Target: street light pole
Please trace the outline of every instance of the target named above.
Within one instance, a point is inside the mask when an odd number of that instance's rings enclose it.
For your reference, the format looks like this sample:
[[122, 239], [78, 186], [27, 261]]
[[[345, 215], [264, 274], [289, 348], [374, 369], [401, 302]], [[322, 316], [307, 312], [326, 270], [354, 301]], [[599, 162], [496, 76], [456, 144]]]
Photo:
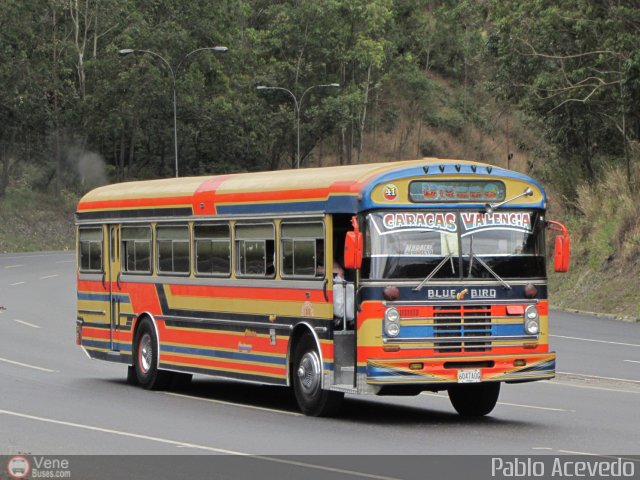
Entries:
[[292, 91], [283, 87], [272, 87], [260, 85], [255, 88], [258, 90], [280, 90], [289, 94], [292, 98], [294, 102], [296, 130], [296, 168], [300, 169], [300, 118], [302, 102], [306, 94], [310, 91], [315, 88], [327, 87], [334, 88], [340, 87], [340, 84], [336, 83], [329, 84], [321, 84], [312, 86], [306, 89], [298, 99]]
[[181, 65], [188, 57], [195, 53], [206, 50], [222, 53], [227, 52], [228, 48], [223, 46], [217, 46], [213, 47], [206, 47], [195, 49], [184, 56], [174, 71], [169, 62], [159, 54], [150, 50], [134, 49], [121, 49], [118, 53], [122, 57], [137, 53], [144, 54], [148, 54], [160, 59], [166, 66], [171, 74], [173, 86], [173, 119], [174, 141], [175, 174], [176, 178], [179, 176], [178, 163], [178, 145], [177, 122], [177, 106], [176, 83], [176, 75], [179, 71]]

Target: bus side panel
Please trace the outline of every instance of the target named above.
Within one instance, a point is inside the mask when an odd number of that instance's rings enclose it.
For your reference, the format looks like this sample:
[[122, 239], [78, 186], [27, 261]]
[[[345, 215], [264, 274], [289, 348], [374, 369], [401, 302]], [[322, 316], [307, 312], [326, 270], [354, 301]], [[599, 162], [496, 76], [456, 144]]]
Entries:
[[[330, 316], [332, 305], [326, 302], [322, 290], [279, 289], [254, 287], [231, 287], [173, 284], [140, 284], [122, 282], [122, 291], [129, 291], [133, 312], [151, 312], [157, 325], [160, 343], [160, 369], [206, 374], [272, 384], [287, 384], [287, 355], [291, 333], [294, 326], [300, 322], [308, 323], [312, 328], [319, 325], [326, 325], [326, 320], [318, 316]], [[121, 331], [122, 344], [128, 342], [130, 352], [134, 330]], [[330, 356], [326, 360], [332, 360], [326, 339], [320, 348]], [[325, 369], [332, 369], [332, 364], [325, 361]]]

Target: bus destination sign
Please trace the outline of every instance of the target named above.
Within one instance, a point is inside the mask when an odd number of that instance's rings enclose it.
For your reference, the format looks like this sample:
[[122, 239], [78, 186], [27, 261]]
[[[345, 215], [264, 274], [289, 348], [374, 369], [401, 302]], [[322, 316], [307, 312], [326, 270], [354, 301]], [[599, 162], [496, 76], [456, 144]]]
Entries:
[[432, 181], [414, 181], [410, 183], [409, 193], [411, 201], [417, 203], [465, 202], [500, 202], [505, 199], [506, 188], [503, 182], [495, 181], [430, 180]]

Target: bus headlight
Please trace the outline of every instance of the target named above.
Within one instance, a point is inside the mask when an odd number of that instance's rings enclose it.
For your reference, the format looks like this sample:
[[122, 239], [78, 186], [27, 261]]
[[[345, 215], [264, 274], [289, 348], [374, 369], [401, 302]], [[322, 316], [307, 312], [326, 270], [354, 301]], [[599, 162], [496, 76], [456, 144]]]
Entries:
[[528, 334], [533, 335], [538, 334], [540, 329], [539, 320], [539, 313], [537, 308], [533, 305], [529, 305], [525, 310], [525, 314], [524, 323], [525, 330]]
[[384, 332], [387, 336], [392, 337], [397, 337], [400, 332], [400, 315], [397, 309], [392, 307], [387, 309], [384, 316]]

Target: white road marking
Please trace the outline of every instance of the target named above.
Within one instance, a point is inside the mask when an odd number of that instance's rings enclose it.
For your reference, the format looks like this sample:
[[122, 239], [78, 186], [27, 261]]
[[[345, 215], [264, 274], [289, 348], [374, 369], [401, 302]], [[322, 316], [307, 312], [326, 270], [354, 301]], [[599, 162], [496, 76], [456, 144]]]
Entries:
[[9, 286], [15, 286], [27, 283], [24, 281], [20, 281], [22, 282], [18, 282], [10, 284]]
[[60, 275], [56, 274], [51, 275], [45, 276], [38, 278], [41, 280], [51, 278], [57, 277]]
[[50, 373], [54, 373], [57, 371], [49, 369], [32, 365], [15, 361], [3, 358], [0, 358], [0, 362], [3, 362], [15, 365], [33, 369]]
[[8, 269], [19, 268], [25, 266], [22, 264], [18, 264], [16, 265], [12, 265], [6, 266], [3, 268]]
[[640, 344], [636, 344], [617, 342], [607, 341], [595, 339], [589, 339], [585, 338], [575, 337], [556, 335], [549, 335], [549, 337], [561, 338], [566, 339], [582, 341], [588, 342], [601, 343], [613, 345], [629, 346], [634, 347], [640, 347]]
[[297, 466], [305, 468], [379, 480], [399, 480], [395, 478], [325, 466], [306, 463], [260, 455], [254, 455], [250, 453], [231, 450], [179, 441], [158, 437], [83, 424], [30, 415], [18, 412], [0, 409], [0, 414], [31, 420], [74, 428], [110, 434], [126, 437], [172, 445], [183, 448], [191, 448], [224, 454], [239, 456], [249, 456], [253, 458], [275, 463]]
[[542, 450], [549, 451], [554, 450], [550, 447], [532, 447], [533, 450]]
[[569, 454], [577, 455], [592, 456], [602, 456], [602, 455], [595, 453], [584, 452], [574, 451], [562, 450], [558, 450], [558, 452]]
[[[509, 403], [503, 402], [497, 402], [498, 405], [512, 406], [516, 407], [552, 411], [564, 412], [575, 413], [575, 410], [570, 410], [558, 408], [546, 407], [532, 405], [520, 404]], [[436, 393], [426, 392], [422, 392], [422, 395], [431, 396], [444, 399], [448, 399], [448, 396], [439, 395]]]
[[14, 322], [16, 322], [33, 328], [40, 329], [41, 327], [37, 325], [21, 320], [17, 319], [14, 319]]
[[568, 375], [575, 376], [588, 379], [603, 380], [607, 380], [623, 382], [635, 384], [640, 384], [640, 380], [626, 379], [611, 377], [599, 376], [593, 375], [576, 373], [568, 372], [555, 372], [562, 375]]
[[635, 363], [640, 363], [640, 361], [634, 360], [624, 360], [624, 362]]
[[219, 404], [257, 410], [264, 411], [295, 416], [305, 416], [300, 413], [267, 408], [230, 402], [212, 399], [198, 397], [170, 392], [160, 392], [163, 394], [178, 397], [185, 398]]
[[545, 385], [551, 385], [567, 387], [587, 389], [605, 391], [610, 392], [627, 393], [636, 394], [640, 394], [640, 391], [627, 390], [601, 387], [585, 385], [579, 385], [553, 380], [545, 383]]
[[498, 405], [512, 406], [517, 407], [544, 410], [549, 411], [568, 412], [573, 413], [577, 412], [575, 410], [571, 410], [558, 408], [545, 407], [530, 405], [522, 404], [518, 404], [502, 402], [498, 402]]

